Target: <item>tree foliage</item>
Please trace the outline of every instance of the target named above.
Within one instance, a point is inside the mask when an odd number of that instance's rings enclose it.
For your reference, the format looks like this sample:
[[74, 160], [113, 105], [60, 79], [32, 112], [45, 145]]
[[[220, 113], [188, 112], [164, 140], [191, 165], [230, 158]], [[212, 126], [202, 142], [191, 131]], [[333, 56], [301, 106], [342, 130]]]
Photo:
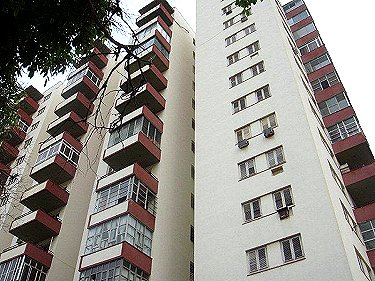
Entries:
[[244, 9], [244, 13], [247, 15], [251, 14], [250, 13], [250, 9], [251, 5], [253, 5], [257, 3], [257, 0], [236, 0], [236, 5], [243, 8]]
[[89, 54], [95, 40], [108, 37], [116, 24], [114, 17], [123, 15], [119, 0], [0, 0], [0, 17], [4, 24], [1, 33], [0, 55], [1, 59], [0, 72], [0, 140], [6, 129], [17, 122], [16, 105], [23, 96], [22, 88], [17, 82], [17, 78], [25, 71], [31, 79], [36, 71], [44, 76], [57, 74], [64, 71], [75, 62], [78, 58]]

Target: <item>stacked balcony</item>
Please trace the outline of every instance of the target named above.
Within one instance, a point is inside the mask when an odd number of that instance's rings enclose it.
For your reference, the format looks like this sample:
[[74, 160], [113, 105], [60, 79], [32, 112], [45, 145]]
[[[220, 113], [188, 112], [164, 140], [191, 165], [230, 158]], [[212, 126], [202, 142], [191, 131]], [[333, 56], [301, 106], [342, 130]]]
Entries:
[[143, 167], [148, 167], [160, 161], [161, 154], [160, 145], [160, 141], [164, 123], [145, 106], [142, 107], [124, 117], [114, 130], [112, 130], [108, 146], [104, 153], [103, 160], [115, 170], [119, 170], [136, 162], [140, 164]]
[[47, 142], [41, 146], [36, 163], [32, 169], [29, 176], [39, 183], [42, 183], [50, 179], [52, 180], [57, 184], [61, 184], [69, 180], [73, 179], [78, 165], [79, 154], [82, 148], [82, 144], [68, 133], [66, 131], [60, 135]]
[[65, 100], [56, 107], [55, 112], [56, 115], [61, 118], [65, 115], [69, 114], [71, 112], [75, 112], [79, 117], [83, 118], [87, 118], [93, 111], [94, 106], [92, 102], [83, 94], [80, 92], [78, 92]]
[[0, 149], [0, 162], [1, 162], [6, 165], [8, 165], [18, 157], [19, 152], [18, 148], [17, 148], [12, 145], [7, 141], [3, 141], [1, 144]]
[[138, 11], [141, 15], [137, 18], [136, 23], [138, 27], [140, 27], [146, 24], [152, 20], [153, 19], [160, 16], [167, 25], [170, 26], [173, 24], [173, 19], [171, 15], [172, 13], [173, 15], [174, 10], [167, 1], [163, 0], [159, 0], [157, 1], [153, 1]]
[[76, 113], [72, 111], [68, 113], [52, 122], [48, 127], [47, 131], [50, 135], [54, 137], [64, 132], [69, 132], [69, 134], [76, 138], [78, 138], [87, 132], [88, 128], [88, 123], [81, 117]]
[[32, 98], [30, 96], [26, 96], [20, 103], [20, 108], [29, 115], [33, 114], [34, 113], [38, 110], [39, 105], [37, 101], [36, 101]]
[[91, 52], [87, 57], [82, 58], [78, 65], [79, 67], [85, 64], [90, 61], [91, 62], [99, 69], [103, 69], [108, 63], [108, 58], [105, 56], [110, 52], [105, 53], [101, 52], [97, 47], [94, 47]]

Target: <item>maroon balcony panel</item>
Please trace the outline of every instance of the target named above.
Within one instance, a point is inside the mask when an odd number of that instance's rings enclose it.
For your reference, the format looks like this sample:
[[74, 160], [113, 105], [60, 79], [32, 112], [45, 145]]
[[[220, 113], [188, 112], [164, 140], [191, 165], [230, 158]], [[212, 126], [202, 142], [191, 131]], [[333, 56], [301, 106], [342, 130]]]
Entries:
[[95, 47], [103, 54], [107, 54], [111, 53], [111, 49], [107, 46], [101, 41], [100, 40], [96, 40], [94, 43], [94, 47]]
[[148, 109], [147, 106], [143, 106], [142, 109], [142, 115], [152, 123], [161, 134], [163, 131], [163, 123], [160, 118], [159, 118]]
[[140, 14], [144, 14], [151, 10], [152, 9], [160, 4], [162, 4], [165, 8], [169, 14], [173, 14], [174, 12], [174, 10], [166, 0], [154, 0], [156, 1], [152, 1], [148, 4], [140, 9], [139, 12]]
[[0, 148], [0, 162], [2, 162], [6, 165], [10, 164], [10, 163], [16, 159], [19, 153], [19, 150], [8, 142], [7, 141], [3, 141]]
[[35, 100], [35, 101], [39, 101], [43, 96], [35, 87], [31, 86], [30, 86], [26, 88], [25, 91], [27, 94], [29, 96]]
[[157, 20], [159, 23], [167, 33], [170, 36], [172, 36], [172, 32], [170, 28], [159, 15], [157, 18]]
[[155, 227], [155, 216], [153, 215], [138, 204], [132, 200], [129, 200], [128, 205], [128, 213], [135, 217], [138, 220], [143, 224], [148, 227], [151, 231], [154, 231]]
[[162, 72], [166, 71], [169, 67], [169, 61], [161, 52], [156, 45], [153, 45], [153, 46], [144, 51], [139, 54], [139, 59], [140, 57], [141, 61], [134, 60], [130, 63], [129, 68], [129, 73], [133, 73], [146, 65], [150, 64], [151, 63], [156, 66], [159, 71]]
[[163, 37], [159, 30], [155, 30], [155, 35], [157, 39], [158, 39], [168, 52], [172, 51], [171, 50], [171, 46], [169, 42]]
[[72, 136], [76, 138], [80, 137], [81, 136], [87, 132], [88, 128], [88, 123], [83, 119], [76, 113], [72, 111], [70, 114], [66, 114], [66, 115], [57, 119], [51, 123], [48, 127], [47, 131], [51, 136], [55, 137], [60, 134], [66, 131], [67, 132]]
[[24, 110], [28, 115], [30, 115], [34, 113], [38, 110], [39, 105], [35, 100], [28, 96], [27, 96], [21, 101], [20, 106], [20, 108]]
[[317, 37], [320, 36], [319, 32], [316, 30], [312, 32], [297, 40], [296, 39], [296, 44], [299, 48], [300, 47], [304, 45], [308, 42]]
[[375, 268], [375, 249], [374, 249], [367, 251], [367, 255], [369, 259], [371, 267], [374, 268]]
[[150, 257], [146, 255], [142, 252], [129, 244], [125, 242], [126, 243], [123, 243], [122, 253], [122, 257], [126, 260], [133, 264], [145, 272], [150, 275], [151, 273], [151, 267], [152, 261], [151, 257]]
[[309, 80], [312, 81], [313, 81], [325, 75], [334, 71], [335, 71], [335, 68], [333, 64], [332, 63], [327, 65], [326, 66], [319, 69], [309, 74], [308, 75]]
[[354, 211], [354, 214], [357, 222], [360, 223], [370, 220], [375, 219], [375, 203], [371, 203], [373, 204], [369, 204], [360, 208], [356, 208]]
[[309, 17], [295, 24], [290, 27], [292, 32], [294, 32], [307, 25], [314, 22], [312, 18], [313, 17]]
[[94, 107], [93, 103], [84, 95], [80, 92], [77, 92], [76, 94], [63, 102], [57, 106], [55, 110], [55, 114], [60, 117], [61, 117], [67, 114], [72, 111], [76, 113], [81, 117], [83, 118], [87, 118], [93, 111]]
[[60, 221], [41, 210], [37, 211], [17, 218], [13, 221], [9, 232], [22, 240], [26, 242], [37, 243], [53, 237], [58, 235], [60, 231], [61, 225]]
[[31, 125], [33, 120], [25, 111], [20, 108], [18, 110], [18, 114], [23, 121], [30, 126]]
[[354, 109], [350, 106], [334, 113], [323, 118], [324, 123], [327, 128], [339, 122], [347, 119], [355, 115]]
[[321, 91], [315, 94], [315, 97], [318, 103], [329, 99], [335, 96], [340, 93], [344, 92], [346, 90], [341, 82], [337, 84], [336, 84]]
[[[344, 182], [347, 187], [352, 185], [370, 178], [375, 177], [375, 162], [370, 164], [344, 174], [343, 176]], [[375, 187], [373, 187], [374, 189], [375, 191]]]
[[327, 52], [327, 50], [325, 46], [323, 45], [316, 49], [311, 52], [308, 53], [302, 56], [302, 60], [304, 64], [314, 59], [319, 57]]
[[66, 205], [69, 197], [69, 193], [64, 189], [50, 180], [42, 184], [33, 187], [25, 192], [24, 193], [20, 201], [26, 207], [33, 211], [40, 209], [42, 209], [48, 212], [55, 210]]
[[0, 172], [5, 175], [9, 176], [11, 171], [10, 167], [7, 166], [1, 162], [0, 163]]
[[305, 4], [302, 5], [292, 10], [287, 13], [286, 14], [286, 18], [289, 19], [293, 17], [298, 14], [304, 10], [308, 9], [307, 8]]
[[87, 56], [81, 59], [78, 65], [79, 68], [81, 66], [88, 62], [92, 62], [98, 69], [103, 69], [108, 63], [108, 58], [106, 57], [106, 53], [102, 53], [98, 48], [94, 47], [91, 53]]
[[150, 83], [145, 84], [147, 85], [142, 86], [140, 90], [132, 97], [133, 101], [129, 102], [131, 95], [129, 94], [124, 94], [117, 99], [115, 109], [122, 115], [126, 115], [135, 110], [141, 106], [146, 106], [155, 114], [165, 109], [165, 104], [166, 102], [163, 96], [159, 92], [154, 89]]
[[363, 133], [359, 133], [342, 140], [341, 140], [337, 142], [332, 145], [335, 153], [336, 155], [342, 153], [342, 152], [361, 144], [366, 143], [367, 143], [367, 140]]
[[22, 130], [18, 128], [12, 127], [10, 130], [10, 137], [8, 141], [11, 145], [16, 146], [20, 144], [24, 141], [26, 137], [26, 133], [22, 131]]
[[[146, 14], [140, 14], [142, 15], [138, 17], [136, 23], [138, 27], [141, 27], [153, 19], [159, 16], [161, 17], [168, 26], [171, 26], [173, 22], [173, 18], [164, 6], [163, 4], [159, 4], [159, 7], [152, 12], [148, 14], [149, 10]], [[156, 7], [155, 5], [154, 9]]]

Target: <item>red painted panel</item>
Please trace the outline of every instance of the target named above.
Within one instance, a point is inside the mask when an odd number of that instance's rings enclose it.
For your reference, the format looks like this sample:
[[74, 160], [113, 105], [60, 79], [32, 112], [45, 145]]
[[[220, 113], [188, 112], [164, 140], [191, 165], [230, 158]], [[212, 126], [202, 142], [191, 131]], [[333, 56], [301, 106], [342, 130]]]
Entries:
[[143, 224], [149, 228], [150, 230], [154, 231], [155, 227], [155, 216], [154, 216], [138, 204], [132, 200], [129, 200], [128, 205], [128, 213], [132, 215]]
[[350, 106], [337, 112], [328, 116], [324, 117], [323, 120], [326, 127], [329, 127], [339, 122], [347, 119], [355, 115], [354, 109]]
[[363, 207], [355, 209], [354, 212], [355, 217], [357, 222], [359, 223], [367, 221], [375, 218], [375, 203], [373, 203]]
[[165, 67], [168, 68], [169, 68], [169, 61], [161, 52], [155, 45], [152, 48], [152, 50], [156, 55], [162, 62]]
[[62, 140], [63, 139], [66, 141], [76, 149], [76, 150], [80, 152], [82, 150], [83, 144], [79, 141], [73, 137], [67, 132], [64, 132], [62, 136]]
[[108, 59], [99, 49], [95, 47], [93, 50], [93, 52], [106, 66], [108, 63]]
[[355, 170], [353, 170], [343, 175], [345, 186], [349, 186], [356, 183], [375, 176], [375, 162]]
[[66, 204], [68, 202], [69, 194], [68, 192], [61, 187], [50, 180], [48, 180], [46, 184], [45, 189], [58, 198], [63, 202]]
[[325, 46], [324, 45], [302, 56], [302, 59], [303, 63], [306, 63], [318, 57], [319, 57], [327, 52], [327, 50]]
[[80, 83], [85, 83], [93, 93], [97, 94], [99, 92], [99, 88], [86, 76], [84, 76], [82, 82]]
[[162, 3], [161, 3], [159, 7], [160, 7], [161, 11], [164, 13], [171, 23], [173, 23], [173, 18], [169, 12], [167, 10]]
[[32, 120], [33, 120], [25, 111], [20, 108], [18, 110], [18, 114], [22, 120], [26, 122], [29, 126], [32, 124]]
[[172, 32], [168, 25], [166, 24], [160, 16], [159, 17], [158, 15], [157, 20], [159, 23], [168, 34], [170, 36], [172, 36]]
[[143, 106], [142, 108], [142, 112], [146, 119], [148, 119], [159, 131], [161, 134], [163, 131], [163, 122], [154, 114], [149, 110], [147, 106]]
[[59, 234], [61, 226], [61, 222], [49, 215], [44, 212], [45, 211], [38, 210], [36, 214], [35, 220], [36, 220], [45, 225], [46, 226], [57, 235]]
[[304, 10], [308, 9], [307, 8], [305, 4], [302, 5], [292, 10], [287, 13], [286, 14], [286, 18], [289, 19], [293, 17], [298, 14]]
[[22, 103], [26, 103], [30, 105], [34, 110], [34, 112], [38, 109], [39, 105], [37, 101], [36, 101], [32, 98], [30, 96], [26, 96], [23, 101], [20, 102]]
[[145, 272], [150, 275], [151, 273], [151, 267], [152, 261], [151, 257], [150, 257], [146, 255], [142, 252], [129, 244], [125, 242], [123, 244], [122, 253], [122, 257]]
[[156, 194], [158, 190], [158, 180], [152, 176], [152, 175], [139, 165], [140, 164], [135, 163], [134, 166], [134, 173], [136, 176], [138, 178], [151, 190]]
[[89, 61], [88, 63], [88, 67], [101, 79], [102, 79], [104, 75], [103, 71], [100, 70], [93, 62]]
[[3, 150], [7, 152], [7, 154], [11, 156], [12, 158], [16, 158], [18, 156], [19, 152], [18, 148], [17, 148], [13, 146], [9, 143], [7, 141], [3, 141], [1, 145]]
[[141, 131], [138, 135], [138, 141], [150, 152], [160, 161], [161, 155], [161, 150], [142, 132]]
[[326, 66], [315, 71], [309, 74], [308, 75], [309, 80], [312, 81], [313, 81], [325, 75], [334, 71], [335, 71], [335, 68], [333, 64], [332, 63], [327, 65]]
[[9, 176], [10, 175], [11, 169], [7, 166], [1, 162], [0, 163], [0, 171], [5, 174]]
[[26, 256], [28, 256], [38, 262], [42, 264], [48, 268], [50, 268], [52, 261], [53, 257], [52, 254], [51, 254], [36, 246], [32, 244], [28, 243], [26, 246], [25, 253]]
[[309, 17], [291, 26], [291, 31], [294, 32], [297, 30], [298, 30], [303, 27], [313, 22], [314, 22], [312, 18], [313, 17]]
[[162, 44], [167, 50], [168, 51], [170, 52], [171, 48], [171, 46], [167, 41], [161, 34], [158, 30], [155, 30], [155, 35], [156, 37]]
[[156, 90], [150, 83], [147, 83], [146, 85], [146, 89], [158, 102], [159, 103], [163, 106], [164, 109], [165, 107], [165, 105], [166, 101], [164, 97], [157, 91]]
[[60, 154], [56, 155], [55, 160], [54, 162], [69, 174], [73, 178], [75, 174], [76, 170], [76, 167], [63, 158]]
[[333, 85], [333, 86], [323, 90], [324, 91], [321, 91], [314, 95], [318, 103], [322, 102], [335, 96], [340, 93], [344, 92], [346, 90], [341, 82], [340, 83]]
[[320, 36], [319, 32], [316, 30], [312, 32], [297, 40], [296, 39], [296, 44], [299, 48], [300, 47], [304, 45], [308, 42], [317, 37]]
[[78, 92], [77, 95], [76, 99], [86, 108], [87, 108], [88, 112], [88, 114], [91, 114], [94, 108], [94, 104], [84, 95], [80, 92]]
[[367, 254], [372, 268], [375, 268], [375, 249], [374, 249], [367, 251]]
[[355, 135], [354, 135], [343, 140], [337, 142], [332, 145], [332, 146], [336, 155], [346, 150], [356, 146], [363, 143], [367, 142], [367, 140], [363, 133], [359, 133]]

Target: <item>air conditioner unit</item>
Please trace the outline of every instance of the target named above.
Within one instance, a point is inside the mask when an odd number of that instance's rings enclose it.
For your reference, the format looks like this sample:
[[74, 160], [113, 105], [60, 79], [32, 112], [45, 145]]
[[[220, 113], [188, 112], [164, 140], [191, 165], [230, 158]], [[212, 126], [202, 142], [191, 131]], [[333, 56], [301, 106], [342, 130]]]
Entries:
[[274, 134], [274, 129], [272, 127], [268, 127], [264, 129], [263, 132], [263, 133], [266, 138], [272, 137]]
[[286, 207], [281, 208], [277, 210], [278, 214], [279, 214], [280, 220], [282, 220], [288, 218], [290, 214], [290, 209], [287, 205]]
[[228, 15], [232, 13], [232, 10], [228, 10], [227, 12], [226, 10], [226, 15]]
[[241, 149], [247, 147], [249, 145], [249, 141], [246, 139], [244, 140], [243, 140], [238, 143], [238, 147]]
[[247, 16], [242, 16], [241, 18], [241, 22], [245, 22], [248, 18]]

